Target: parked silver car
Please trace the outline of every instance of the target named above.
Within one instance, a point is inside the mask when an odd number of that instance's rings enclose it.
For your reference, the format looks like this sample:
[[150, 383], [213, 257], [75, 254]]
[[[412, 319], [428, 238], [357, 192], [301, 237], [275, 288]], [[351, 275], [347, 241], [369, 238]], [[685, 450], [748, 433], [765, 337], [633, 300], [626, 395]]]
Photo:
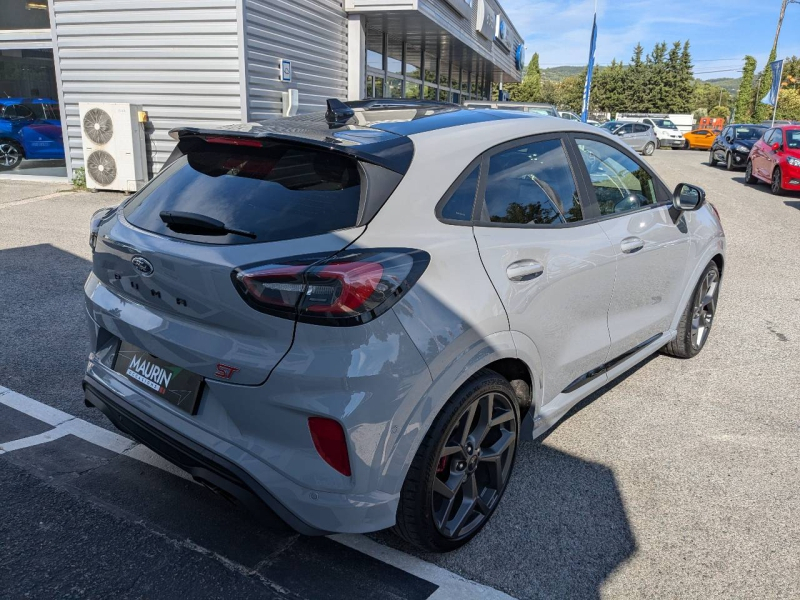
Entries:
[[601, 126], [614, 135], [619, 137], [627, 144], [636, 151], [646, 156], [651, 156], [660, 143], [652, 126], [642, 123], [619, 121], [610, 121]]
[[347, 105], [330, 100], [328, 113], [215, 129], [184, 128], [173, 131], [179, 146], [156, 178], [119, 207], [98, 212], [91, 221], [92, 270], [85, 287], [92, 340], [84, 387], [87, 403], [99, 408], [120, 428], [189, 472], [201, 483], [258, 511], [273, 511], [301, 533], [366, 532], [391, 527], [410, 542], [430, 551], [454, 550], [476, 535], [495, 511], [511, 474], [518, 443], [541, 435], [580, 401], [654, 352], [689, 358], [702, 350], [714, 321], [726, 242], [719, 219], [699, 188], [683, 183], [672, 194], [653, 170], [615, 137], [585, 124], [523, 113], [382, 100]]

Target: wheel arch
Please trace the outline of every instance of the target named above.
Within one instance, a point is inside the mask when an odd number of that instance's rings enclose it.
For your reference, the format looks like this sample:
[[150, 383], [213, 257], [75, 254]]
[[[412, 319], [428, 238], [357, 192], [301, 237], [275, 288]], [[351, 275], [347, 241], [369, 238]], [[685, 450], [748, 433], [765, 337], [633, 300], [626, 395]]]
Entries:
[[18, 140], [12, 137], [0, 135], [0, 143], [10, 143], [17, 147], [22, 155], [22, 158], [26, 158], [26, 154], [25, 149], [22, 143]]
[[[518, 350], [519, 332], [503, 331], [491, 335], [465, 353], [455, 358], [449, 367], [436, 377], [405, 422], [405, 435], [401, 435], [392, 449], [383, 467], [385, 473], [396, 472], [399, 476], [388, 478], [393, 482], [398, 482], [396, 488], [382, 490], [391, 493], [399, 493], [415, 455], [435, 420], [453, 396], [470, 378], [483, 369], [493, 370], [511, 382], [518, 398], [521, 392], [525, 399], [520, 406], [520, 433], [524, 432], [524, 423], [532, 418], [541, 397], [540, 359], [531, 341], [524, 336], [523, 347]], [[536, 357], [529, 356], [532, 346]], [[514, 381], [523, 382], [524, 386], [515, 385]], [[525, 401], [528, 406], [523, 409]]]

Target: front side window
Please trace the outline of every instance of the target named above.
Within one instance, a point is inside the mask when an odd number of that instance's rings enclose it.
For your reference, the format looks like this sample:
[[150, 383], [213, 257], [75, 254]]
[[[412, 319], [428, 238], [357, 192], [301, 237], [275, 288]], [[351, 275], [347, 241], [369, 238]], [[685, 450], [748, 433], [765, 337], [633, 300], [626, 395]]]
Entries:
[[474, 202], [480, 168], [480, 165], [476, 165], [449, 198], [442, 209], [441, 215], [443, 219], [463, 221], [471, 221]]
[[490, 159], [482, 218], [493, 223], [528, 225], [541, 225], [560, 224], [581, 221], [583, 214], [576, 185], [565, 150], [560, 140], [554, 139], [524, 144], [495, 154]]
[[576, 140], [582, 158], [589, 173], [599, 207], [601, 215], [612, 215], [637, 210], [644, 207], [657, 204], [655, 184], [650, 174], [636, 161], [621, 151], [603, 142], [587, 139]]

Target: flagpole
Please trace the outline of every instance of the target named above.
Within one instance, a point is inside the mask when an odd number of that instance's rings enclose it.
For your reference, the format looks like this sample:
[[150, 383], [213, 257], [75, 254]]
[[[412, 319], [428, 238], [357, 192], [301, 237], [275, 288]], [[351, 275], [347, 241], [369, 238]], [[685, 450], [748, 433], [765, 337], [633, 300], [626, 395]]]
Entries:
[[773, 111], [772, 122], [771, 127], [774, 127], [774, 124], [776, 116], [777, 107], [780, 91], [782, 78], [783, 66], [784, 62], [782, 60], [781, 65], [780, 73], [778, 79], [778, 84]]

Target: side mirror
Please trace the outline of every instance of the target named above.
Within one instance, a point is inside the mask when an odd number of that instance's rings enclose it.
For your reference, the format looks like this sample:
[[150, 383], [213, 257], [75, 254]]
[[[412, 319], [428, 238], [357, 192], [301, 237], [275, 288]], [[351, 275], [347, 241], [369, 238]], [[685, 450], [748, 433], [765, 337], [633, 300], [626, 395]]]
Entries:
[[613, 132], [613, 135], [620, 136], [622, 136], [624, 132], [623, 132], [622, 128], [618, 129]]
[[673, 207], [680, 211], [694, 211], [700, 209], [705, 202], [706, 198], [704, 190], [699, 187], [685, 183], [681, 183], [676, 186], [673, 195]]
[[725, 140], [729, 143], [730, 143], [734, 140], [733, 139], [730, 135], [726, 136], [725, 135]]
[[781, 148], [781, 144], [777, 142], [776, 142], [771, 145], [771, 149], [774, 151], [779, 151]]

